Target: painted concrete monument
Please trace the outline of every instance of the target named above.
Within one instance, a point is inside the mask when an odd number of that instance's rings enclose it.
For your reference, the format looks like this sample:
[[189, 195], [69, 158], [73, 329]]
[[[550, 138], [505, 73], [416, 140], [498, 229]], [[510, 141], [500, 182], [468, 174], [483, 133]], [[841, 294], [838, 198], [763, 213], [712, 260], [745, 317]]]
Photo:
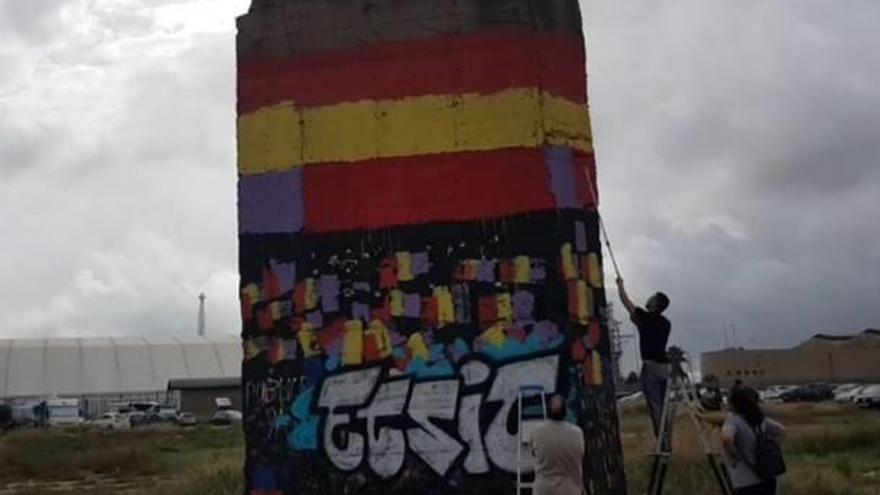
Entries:
[[586, 436], [585, 483], [589, 494], [625, 493], [606, 329], [600, 313], [605, 301], [597, 218], [589, 189], [595, 170], [586, 100], [585, 60], [580, 14], [576, 0], [254, 0], [249, 12], [238, 20], [238, 141], [241, 298], [248, 494], [511, 494], [517, 467], [518, 389], [525, 384], [566, 395], [570, 419], [583, 427]]

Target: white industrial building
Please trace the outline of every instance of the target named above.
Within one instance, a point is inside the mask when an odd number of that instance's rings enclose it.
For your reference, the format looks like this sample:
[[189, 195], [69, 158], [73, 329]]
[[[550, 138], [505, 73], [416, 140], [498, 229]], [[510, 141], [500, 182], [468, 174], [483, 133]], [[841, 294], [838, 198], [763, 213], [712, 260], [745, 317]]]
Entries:
[[111, 402], [140, 401], [175, 402], [176, 398], [168, 396], [168, 382], [172, 379], [221, 378], [239, 377], [241, 372], [242, 351], [240, 337], [233, 335], [217, 335], [209, 337], [185, 337], [60, 338], [0, 340], [0, 401], [13, 403], [26, 400], [56, 396], [62, 398], [79, 398], [86, 413], [93, 414], [104, 411]]

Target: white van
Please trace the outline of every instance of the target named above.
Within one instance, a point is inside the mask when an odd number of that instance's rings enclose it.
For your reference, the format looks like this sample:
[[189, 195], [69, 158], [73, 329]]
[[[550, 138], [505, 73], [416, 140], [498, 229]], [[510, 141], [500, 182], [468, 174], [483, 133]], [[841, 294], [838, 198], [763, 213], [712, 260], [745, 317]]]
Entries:
[[45, 401], [46, 411], [46, 424], [51, 427], [70, 426], [76, 426], [83, 423], [83, 418], [80, 416], [79, 399], [49, 399]]

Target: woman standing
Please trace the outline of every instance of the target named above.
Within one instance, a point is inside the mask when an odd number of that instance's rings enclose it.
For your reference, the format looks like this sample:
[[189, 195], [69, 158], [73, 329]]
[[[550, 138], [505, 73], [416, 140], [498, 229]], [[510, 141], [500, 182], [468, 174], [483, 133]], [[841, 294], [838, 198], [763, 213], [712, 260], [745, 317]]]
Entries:
[[[770, 464], [781, 463], [781, 452], [778, 452], [778, 444], [784, 437], [785, 429], [782, 424], [772, 419], [766, 418], [758, 403], [758, 395], [753, 389], [746, 387], [732, 388], [728, 399], [730, 411], [722, 426], [722, 440], [724, 460], [729, 472], [735, 495], [775, 495], [777, 479], [766, 475], [768, 458]], [[779, 467], [771, 466], [769, 470], [773, 472], [779, 472]], [[772, 452], [775, 447], [777, 452]]]

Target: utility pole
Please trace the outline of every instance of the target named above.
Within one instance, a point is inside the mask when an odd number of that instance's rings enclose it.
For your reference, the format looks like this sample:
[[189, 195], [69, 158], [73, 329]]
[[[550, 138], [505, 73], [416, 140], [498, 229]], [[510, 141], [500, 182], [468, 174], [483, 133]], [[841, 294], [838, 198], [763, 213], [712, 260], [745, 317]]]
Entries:
[[205, 322], [205, 304], [206, 296], [203, 292], [199, 296], [199, 302], [198, 322], [197, 335], [200, 337], [204, 337], [206, 333]]

